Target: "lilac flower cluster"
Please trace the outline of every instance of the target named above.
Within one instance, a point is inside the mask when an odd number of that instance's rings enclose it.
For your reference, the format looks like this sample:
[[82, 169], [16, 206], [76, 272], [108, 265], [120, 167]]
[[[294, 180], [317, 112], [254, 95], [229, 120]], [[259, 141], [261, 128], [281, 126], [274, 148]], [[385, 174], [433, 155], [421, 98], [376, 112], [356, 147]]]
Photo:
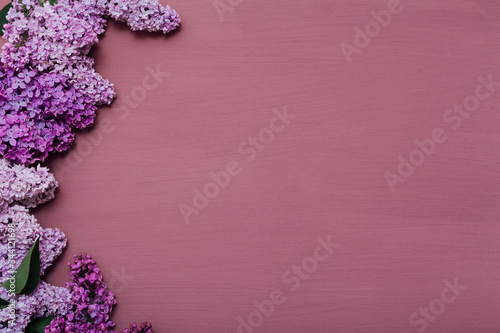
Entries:
[[5, 211], [10, 204], [19, 204], [28, 208], [32, 208], [47, 201], [51, 200], [54, 196], [55, 189], [57, 188], [58, 184], [53, 175], [49, 172], [47, 168], [39, 166], [31, 168], [11, 163], [5, 159], [0, 159], [0, 212]]
[[94, 70], [94, 61], [88, 54], [92, 45], [98, 42], [98, 36], [105, 31], [107, 16], [126, 23], [134, 30], [170, 32], [179, 26], [180, 19], [177, 13], [168, 6], [164, 7], [154, 0], [60, 0], [54, 5], [37, 0], [13, 0], [13, 7], [7, 15], [8, 23], [4, 25], [4, 37], [7, 41], [0, 56], [0, 155], [24, 165], [45, 160], [49, 152], [57, 152], [67, 150], [74, 138], [72, 132], [73, 128], [86, 128], [94, 122], [97, 105], [110, 104], [116, 94], [113, 85]]
[[60, 74], [46, 73], [27, 68], [20, 70], [4, 69], [0, 73], [0, 140], [0, 155], [17, 163], [28, 164], [45, 159], [50, 151], [58, 152], [66, 150], [75, 137], [72, 133], [72, 128], [85, 128], [94, 122], [96, 106], [92, 105], [90, 99], [67, 83], [67, 79]]
[[105, 332], [109, 332], [110, 328], [114, 326], [114, 322], [110, 321], [109, 318], [112, 308], [116, 301], [112, 292], [108, 290], [102, 279], [101, 273], [94, 260], [88, 255], [83, 254], [81, 255], [75, 255], [75, 260], [74, 264], [68, 263], [71, 269], [70, 275], [71, 281], [67, 283], [67, 287], [71, 292], [70, 312], [64, 317], [60, 317], [52, 321], [50, 325], [46, 327], [45, 332], [49, 333], [70, 332], [93, 332], [98, 333]]
[[58, 229], [42, 228], [38, 223], [34, 216], [29, 214], [28, 209], [36, 206], [53, 198], [55, 190], [58, 184], [48, 169], [39, 166], [36, 168], [13, 164], [0, 158], [0, 174], [1, 178], [0, 189], [0, 248], [2, 249], [0, 257], [0, 282], [3, 283], [8, 276], [4, 275], [7, 270], [7, 257], [8, 227], [15, 224], [16, 236], [15, 261], [18, 266], [26, 254], [34, 243], [37, 237], [40, 237], [40, 249], [41, 273], [60, 255], [67, 242], [64, 234]]
[[[68, 312], [71, 295], [68, 289], [64, 287], [58, 287], [50, 285], [42, 280], [36, 290], [29, 295], [20, 295], [16, 296], [16, 309], [15, 324], [0, 329], [1, 333], [17, 333], [24, 332], [27, 325], [34, 318], [39, 318], [57, 315], [63, 315]], [[6, 322], [10, 320], [8, 308], [0, 310], [0, 322]], [[0, 294], [0, 298], [4, 299], [8, 299], [8, 293], [1, 287]]]
[[138, 324], [134, 324], [130, 325], [130, 327], [123, 330], [122, 333], [152, 333], [152, 326], [150, 323], [146, 322], [144, 323], [143, 323], [139, 326], [136, 325]]
[[[37, 168], [14, 165], [0, 158], [0, 175], [1, 179], [0, 192], [0, 284], [6, 281], [9, 276], [10, 265], [9, 260], [14, 260], [14, 267], [18, 266], [38, 237], [41, 239], [39, 243], [41, 274], [48, 268], [61, 253], [67, 242], [65, 235], [58, 229], [42, 228], [34, 216], [30, 215], [27, 207], [34, 207], [51, 199], [57, 186], [57, 182], [47, 169], [39, 166]], [[7, 333], [22, 332], [32, 318], [43, 317], [51, 315], [63, 315], [69, 310], [70, 292], [67, 288], [53, 286], [42, 281], [31, 295], [15, 295], [15, 300], [17, 312], [13, 324], [0, 330]], [[9, 246], [8, 242], [11, 237], [10, 229], [15, 229], [15, 246], [9, 258]], [[10, 320], [8, 308], [3, 308], [0, 312], [0, 323]], [[10, 299], [9, 292], [4, 288], [0, 288], [0, 298], [6, 300]]]
[[16, 235], [16, 245], [14, 253], [15, 266], [17, 267], [34, 243], [37, 238], [40, 237], [39, 245], [40, 255], [41, 275], [46, 270], [61, 253], [66, 246], [67, 240], [63, 232], [58, 229], [44, 228], [41, 227], [34, 216], [29, 214], [28, 210], [24, 207], [20, 206], [11, 206], [7, 211], [0, 215], [0, 247], [1, 251], [0, 260], [0, 284], [4, 282], [8, 277], [6, 273], [8, 270], [8, 234], [7, 229], [15, 225]]
[[[163, 7], [155, 0], [58, 0], [56, 5], [46, 0], [14, 0], [7, 16], [3, 37], [7, 40], [0, 55], [0, 157], [0, 228], [0, 283], [6, 282], [10, 268], [9, 259], [19, 264], [36, 240], [40, 238], [40, 253], [41, 275], [61, 253], [66, 244], [66, 236], [57, 229], [43, 229], [34, 217], [30, 215], [28, 209], [53, 198], [57, 183], [52, 175], [43, 167], [30, 168], [23, 166], [45, 160], [50, 152], [60, 152], [68, 149], [74, 139], [74, 129], [82, 129], [91, 126], [95, 119], [97, 106], [111, 103], [115, 95], [114, 85], [93, 70], [94, 61], [89, 55], [90, 47], [98, 42], [98, 36], [105, 31], [107, 17], [128, 23], [132, 30], [171, 32], [180, 25], [179, 15], [168, 6]], [[116, 299], [104, 283], [98, 267], [89, 255], [79, 255], [71, 267], [71, 279], [66, 288], [52, 286], [42, 281], [31, 295], [15, 295], [16, 313], [14, 324], [4, 328], [4, 324], [9, 318], [8, 308], [0, 309], [0, 331], [8, 333], [22, 332], [32, 319], [51, 315], [55, 317], [46, 329], [46, 333], [74, 332], [83, 333], [117, 333], [110, 330], [115, 324], [108, 318]], [[121, 333], [151, 333], [151, 324], [144, 323], [139, 326], [133, 324]], [[8, 241], [13, 225], [16, 231], [14, 257], [8, 258]], [[0, 299], [8, 299], [10, 295], [5, 288], [0, 288]]]
[[[32, 64], [40, 71], [51, 71], [64, 72], [68, 65], [79, 65], [80, 69], [85, 70], [92, 67], [93, 63], [86, 60], [91, 46], [98, 42], [98, 36], [105, 31], [107, 17], [127, 23], [132, 30], [169, 32], [177, 28], [181, 22], [177, 13], [168, 6], [164, 7], [155, 0], [60, 0], [54, 6], [47, 3], [40, 5], [38, 0], [15, 0], [7, 18], [9, 23], [4, 26], [4, 37], [8, 42], [3, 50], [2, 59], [7, 66], [14, 68], [21, 68], [28, 64]], [[69, 72], [65, 72], [71, 79], [72, 84], [80, 79]]]
[[[39, 166], [36, 168], [13, 164], [0, 158], [0, 173], [1, 179], [0, 196], [2, 204], [0, 206], [0, 284], [6, 281], [10, 274], [10, 260], [14, 260], [14, 266], [18, 266], [34, 243], [39, 237], [41, 276], [62, 252], [67, 243], [65, 235], [58, 229], [42, 228], [34, 216], [30, 215], [27, 207], [34, 207], [53, 198], [57, 183], [47, 169]], [[109, 318], [113, 305], [117, 303], [113, 294], [104, 283], [100, 271], [95, 262], [89, 255], [75, 256], [75, 263], [71, 265], [70, 281], [66, 288], [53, 286], [41, 281], [36, 290], [29, 295], [15, 295], [16, 313], [14, 323], [2, 328], [0, 324], [0, 332], [11, 333], [22, 332], [33, 318], [55, 316], [53, 320], [46, 330], [47, 333], [75, 332], [88, 333], [117, 333], [110, 329], [115, 325]], [[145, 323], [139, 326], [133, 324], [121, 333], [152, 333], [151, 324]], [[8, 240], [11, 236], [10, 230], [15, 229], [15, 248], [10, 257]], [[0, 323], [11, 320], [8, 307], [0, 310]], [[0, 288], [0, 298], [7, 301], [12, 295], [4, 288]]]
[[[107, 287], [103, 280], [102, 275], [94, 259], [88, 254], [75, 255], [74, 264], [68, 263], [71, 269], [70, 275], [71, 281], [67, 283], [67, 287], [71, 292], [71, 296], [70, 309], [66, 315], [53, 319], [51, 323], [45, 328], [45, 333], [76, 332], [109, 333], [117, 333], [110, 329], [116, 324], [109, 319], [112, 308], [116, 303], [113, 293]], [[120, 333], [152, 333], [151, 324], [144, 323], [138, 327], [135, 323]]]

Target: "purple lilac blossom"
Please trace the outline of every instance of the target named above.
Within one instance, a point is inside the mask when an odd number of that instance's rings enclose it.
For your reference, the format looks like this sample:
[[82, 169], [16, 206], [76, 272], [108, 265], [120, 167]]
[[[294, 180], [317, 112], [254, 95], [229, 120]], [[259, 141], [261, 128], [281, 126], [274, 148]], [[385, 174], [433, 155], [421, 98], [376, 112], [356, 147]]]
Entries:
[[150, 323], [146, 322], [144, 323], [142, 323], [139, 327], [137, 324], [133, 324], [128, 328], [124, 329], [121, 333], [152, 333], [152, 326]]
[[[45, 328], [45, 333], [75, 332], [92, 333], [117, 333], [111, 329], [116, 325], [110, 319], [110, 315], [112, 308], [116, 303], [114, 295], [107, 287], [103, 280], [102, 275], [94, 259], [88, 254], [74, 255], [74, 264], [68, 263], [71, 270], [70, 274], [71, 280], [67, 283], [67, 287], [71, 292], [71, 297], [70, 308], [67, 314], [53, 319], [51, 323]], [[152, 333], [152, 327], [150, 323], [144, 323], [139, 326], [135, 324], [119, 333]]]
[[133, 30], [170, 32], [179, 26], [180, 19], [177, 13], [168, 6], [164, 7], [154, 0], [60, 0], [54, 5], [36, 0], [13, 0], [13, 6], [7, 16], [8, 23], [4, 25], [4, 38], [8, 42], [3, 46], [0, 58], [0, 156], [21, 164], [31, 164], [38, 161], [44, 161], [49, 153], [67, 150], [74, 139], [73, 128], [85, 128], [93, 124], [98, 104], [110, 104], [116, 94], [113, 85], [93, 69], [94, 61], [88, 54], [92, 45], [98, 43], [98, 36], [104, 32], [109, 17], [127, 23]]

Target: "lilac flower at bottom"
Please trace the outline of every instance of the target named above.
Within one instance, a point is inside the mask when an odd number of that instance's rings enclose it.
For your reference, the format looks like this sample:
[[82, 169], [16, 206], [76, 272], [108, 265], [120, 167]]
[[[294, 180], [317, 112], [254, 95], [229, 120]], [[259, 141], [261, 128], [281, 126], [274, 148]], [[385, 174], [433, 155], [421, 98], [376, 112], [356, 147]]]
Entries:
[[124, 329], [121, 333], [152, 333], [152, 326], [149, 322], [145, 322], [138, 326], [135, 323], [129, 326], [129, 328]]
[[[180, 25], [179, 15], [168, 6], [164, 7], [155, 0], [60, 0], [56, 1], [22, 0], [13, 0], [3, 30], [3, 37], [6, 41], [0, 55], [0, 158], [0, 240], [0, 246], [5, 249], [6, 232], [13, 221], [19, 227], [18, 242], [14, 261], [18, 264], [36, 238], [40, 237], [41, 274], [51, 264], [66, 244], [66, 239], [63, 233], [56, 229], [42, 229], [27, 209], [52, 198], [57, 182], [43, 168], [31, 169], [14, 167], [5, 160], [22, 165], [29, 165], [46, 159], [49, 153], [66, 151], [74, 140], [74, 130], [90, 127], [94, 122], [98, 105], [111, 103], [115, 95], [114, 86], [93, 69], [94, 62], [88, 53], [104, 31], [109, 17], [124, 22], [133, 30], [170, 32]], [[104, 284], [101, 273], [94, 260], [89, 255], [78, 255], [71, 267], [71, 280], [66, 289], [49, 286], [42, 282], [33, 294], [18, 297], [20, 301], [19, 316], [20, 320], [12, 331], [5, 331], [0, 328], [1, 332], [21, 332], [31, 319], [50, 314], [55, 316], [45, 333], [67, 332], [80, 333], [117, 333], [110, 330], [114, 325], [109, 316], [115, 301], [113, 293]], [[151, 333], [151, 324], [145, 323], [139, 326], [132, 325], [121, 333]], [[6, 280], [6, 256], [0, 256], [0, 279]], [[55, 310], [51, 312], [47, 309], [52, 305]]]
[[[37, 238], [40, 237], [40, 256], [41, 274], [43, 275], [45, 271], [55, 260], [62, 252], [67, 243], [65, 235], [58, 228], [42, 228], [35, 217], [24, 207], [15, 205], [11, 207], [5, 212], [0, 214], [0, 283], [2, 283], [10, 276], [9, 271], [9, 260], [14, 260], [17, 267], [34, 243]], [[13, 228], [16, 241], [12, 257], [9, 257], [9, 230]]]
[[[67, 287], [71, 293], [70, 309], [66, 315], [55, 318], [52, 321], [45, 329], [45, 333], [60, 333], [64, 332], [87, 333], [118, 333], [111, 329], [116, 324], [110, 320], [111, 309], [116, 303], [114, 295], [107, 287], [103, 280], [102, 275], [94, 259], [88, 254], [74, 255], [74, 264], [68, 263], [71, 269], [70, 274], [71, 280], [67, 283]], [[135, 323], [120, 333], [152, 333], [152, 326], [148, 323], [144, 323], [138, 327]]]

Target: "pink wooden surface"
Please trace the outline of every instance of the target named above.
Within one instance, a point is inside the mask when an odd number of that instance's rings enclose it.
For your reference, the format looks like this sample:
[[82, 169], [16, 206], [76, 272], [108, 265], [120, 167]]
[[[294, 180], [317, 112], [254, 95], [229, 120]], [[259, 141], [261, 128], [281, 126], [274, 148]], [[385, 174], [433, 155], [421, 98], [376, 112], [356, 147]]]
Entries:
[[[184, 333], [257, 332], [281, 333], [384, 332], [494, 333], [500, 329], [500, 176], [500, 87], [482, 87], [479, 94], [488, 95], [472, 113], [446, 111], [465, 100], [473, 105], [480, 75], [500, 82], [500, 3], [495, 0], [401, 0], [401, 7], [393, 7], [390, 23], [348, 62], [339, 47], [342, 42], [354, 44], [355, 27], [363, 28], [375, 19], [369, 12], [388, 9], [388, 0], [249, 1], [219, 0], [226, 10], [219, 15], [211, 1], [172, 1], [168, 3], [182, 15], [182, 29], [169, 37], [129, 31], [124, 24], [113, 22], [94, 51], [97, 70], [116, 85], [118, 97], [113, 106], [101, 108], [95, 130], [78, 136], [77, 148], [48, 162], [61, 184], [54, 201], [34, 211], [43, 226], [61, 228], [69, 238], [69, 246], [49, 274], [48, 281], [62, 286], [67, 279], [66, 263], [77, 252], [92, 253], [119, 300], [113, 315], [119, 329], [132, 321], [152, 321], [156, 332]], [[212, 181], [209, 173], [223, 170], [235, 160], [239, 166], [227, 185], [187, 224], [179, 209], [179, 204], [192, 204], [194, 192]], [[383, 176], [387, 170], [397, 175], [400, 155], [407, 159], [418, 146], [414, 141], [432, 138], [435, 128], [441, 143], [428, 144], [429, 156], [416, 152], [412, 160], [426, 159], [392, 192]], [[275, 117], [274, 108], [297, 116], [270, 140], [269, 122]], [[260, 134], [266, 143], [250, 162], [248, 138]], [[274, 299], [278, 303], [269, 316], [257, 314], [255, 303]], [[330, 254], [318, 247], [317, 238], [328, 238], [341, 245]], [[304, 264], [310, 272], [295, 276], [291, 266]], [[147, 73], [157, 68], [169, 74], [156, 80]], [[447, 285], [455, 280], [465, 288], [454, 290]]]

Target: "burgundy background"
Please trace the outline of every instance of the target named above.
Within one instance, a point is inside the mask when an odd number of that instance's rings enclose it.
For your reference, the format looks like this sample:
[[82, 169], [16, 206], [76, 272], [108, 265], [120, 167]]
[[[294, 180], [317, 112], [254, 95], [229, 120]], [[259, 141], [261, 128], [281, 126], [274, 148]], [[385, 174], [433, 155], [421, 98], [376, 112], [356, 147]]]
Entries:
[[[62, 286], [69, 276], [65, 263], [77, 252], [91, 252], [116, 291], [118, 303], [113, 315], [119, 329], [133, 321], [152, 321], [156, 332], [237, 332], [237, 316], [245, 317], [255, 309], [252, 301], [268, 299], [273, 288], [285, 291], [287, 299], [255, 332], [349, 332], [417, 332], [408, 322], [408, 316], [439, 296], [445, 279], [457, 279], [468, 288], [427, 328], [427, 332], [498, 332], [500, 325], [500, 246], [499, 205], [500, 91], [481, 104], [480, 108], [455, 131], [441, 119], [445, 110], [475, 91], [478, 76], [491, 74], [500, 81], [500, 5], [497, 1], [435, 0], [401, 1], [405, 9], [349, 64], [338, 46], [342, 41], [353, 43], [354, 26], [362, 27], [371, 20], [370, 11], [385, 9], [387, 1], [372, 0], [354, 1], [243, 0], [220, 19], [211, 1], [172, 1], [168, 3], [182, 15], [182, 29], [168, 37], [157, 34], [132, 32], [122, 23], [113, 22], [94, 51], [97, 71], [116, 85], [118, 96], [113, 106], [100, 108], [97, 128], [107, 121], [114, 128], [79, 161], [77, 149], [53, 159], [46, 165], [68, 167], [54, 171], [61, 184], [55, 200], [34, 211], [43, 227], [59, 227], [69, 237], [69, 245], [46, 279]], [[242, 171], [188, 226], [178, 210], [179, 203], [190, 203], [193, 188], [200, 188], [210, 181], [209, 172], [222, 170], [230, 159], [241, 161]], [[393, 193], [382, 176], [386, 169], [396, 173], [399, 155], [407, 156], [416, 147], [413, 140], [428, 138], [435, 127], [445, 128], [448, 139]], [[286, 270], [314, 253], [317, 237], [328, 237], [342, 245], [295, 291], [289, 291], [280, 278]], [[238, 145], [267, 126], [275, 106], [298, 116], [249, 164], [237, 152]], [[126, 99], [148, 74], [146, 67], [159, 65], [171, 74], [124, 118], [119, 118]], [[78, 136], [78, 144], [96, 135], [96, 130]], [[124, 270], [132, 278], [121, 282], [114, 277]]]

